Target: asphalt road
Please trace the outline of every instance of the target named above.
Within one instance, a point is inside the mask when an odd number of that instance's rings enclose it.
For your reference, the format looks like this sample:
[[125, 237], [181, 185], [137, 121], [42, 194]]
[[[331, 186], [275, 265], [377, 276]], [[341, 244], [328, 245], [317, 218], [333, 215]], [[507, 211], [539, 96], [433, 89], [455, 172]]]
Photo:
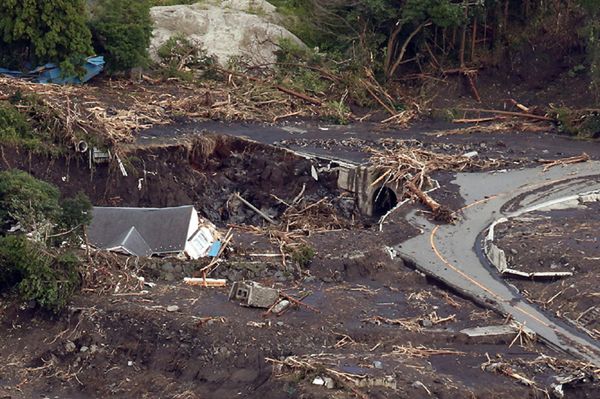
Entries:
[[460, 193], [468, 205], [460, 211], [460, 220], [454, 225], [435, 225], [419, 212], [415, 211], [410, 214], [410, 221], [423, 230], [422, 234], [399, 245], [396, 249], [401, 256], [410, 258], [420, 270], [441, 280], [450, 286], [472, 297], [478, 301], [492, 306], [533, 330], [546, 343], [600, 367], [600, 343], [525, 301], [515, 288], [509, 286], [488, 263], [479, 250], [483, 232], [497, 219], [523, 209], [548, 201], [600, 188], [600, 161], [557, 167], [545, 172], [538, 168], [509, 171], [503, 173], [480, 173], [458, 174], [453, 182], [460, 187]]

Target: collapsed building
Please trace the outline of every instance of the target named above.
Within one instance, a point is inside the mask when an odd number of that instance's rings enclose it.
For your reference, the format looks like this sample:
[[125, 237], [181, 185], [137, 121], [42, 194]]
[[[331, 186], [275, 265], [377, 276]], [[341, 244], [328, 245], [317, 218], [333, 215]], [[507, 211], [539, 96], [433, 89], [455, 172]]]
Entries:
[[96, 248], [140, 257], [161, 256], [172, 256], [196, 259], [207, 256], [218, 250], [219, 242], [216, 227], [209, 221], [199, 217], [195, 208], [190, 205], [186, 206], [163, 208], [101, 207], [94, 207], [92, 221], [88, 230], [89, 243]]

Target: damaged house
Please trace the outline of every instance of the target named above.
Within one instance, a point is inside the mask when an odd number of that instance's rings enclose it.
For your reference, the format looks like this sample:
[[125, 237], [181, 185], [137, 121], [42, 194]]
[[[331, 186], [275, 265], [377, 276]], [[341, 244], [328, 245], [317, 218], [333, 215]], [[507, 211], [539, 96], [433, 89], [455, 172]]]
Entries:
[[88, 238], [91, 245], [97, 248], [141, 257], [160, 256], [170, 256], [185, 257], [196, 259], [207, 256], [213, 252], [218, 245], [216, 228], [211, 222], [199, 217], [194, 207], [190, 206], [163, 208], [100, 207], [93, 207], [93, 219], [88, 231]]

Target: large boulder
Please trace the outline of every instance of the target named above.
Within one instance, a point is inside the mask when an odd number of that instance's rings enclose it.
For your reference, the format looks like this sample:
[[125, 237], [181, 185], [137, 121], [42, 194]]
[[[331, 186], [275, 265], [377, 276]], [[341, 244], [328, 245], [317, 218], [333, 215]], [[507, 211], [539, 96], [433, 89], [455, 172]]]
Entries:
[[273, 63], [276, 59], [275, 52], [281, 39], [286, 38], [302, 46], [302, 42], [294, 35], [286, 29], [278, 24], [282, 19], [274, 6], [263, 0], [206, 0], [192, 5], [182, 5], [153, 7], [150, 12], [154, 22], [154, 30], [150, 50], [152, 58], [157, 59], [157, 51], [171, 36], [182, 35], [203, 47], [209, 55], [215, 56], [220, 64], [226, 65], [231, 57], [240, 57], [254, 65]]

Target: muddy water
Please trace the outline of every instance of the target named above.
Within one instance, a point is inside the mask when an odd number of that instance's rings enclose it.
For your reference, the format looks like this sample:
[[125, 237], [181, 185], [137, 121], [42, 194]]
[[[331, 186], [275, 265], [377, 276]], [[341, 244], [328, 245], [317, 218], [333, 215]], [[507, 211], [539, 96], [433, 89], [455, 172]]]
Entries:
[[509, 287], [485, 261], [477, 250], [482, 232], [495, 220], [523, 208], [535, 206], [545, 202], [600, 188], [599, 161], [554, 168], [546, 172], [539, 168], [526, 169], [495, 173], [457, 174], [454, 183], [459, 186], [461, 195], [469, 205], [461, 211], [460, 221], [455, 225], [435, 226], [415, 211], [410, 215], [411, 221], [423, 230], [422, 234], [400, 245], [397, 249], [401, 255], [413, 259], [421, 270], [438, 278], [479, 301], [491, 305], [536, 332], [538, 336], [552, 346], [594, 363], [600, 366], [600, 344], [523, 301], [521, 295], [513, 288]]

